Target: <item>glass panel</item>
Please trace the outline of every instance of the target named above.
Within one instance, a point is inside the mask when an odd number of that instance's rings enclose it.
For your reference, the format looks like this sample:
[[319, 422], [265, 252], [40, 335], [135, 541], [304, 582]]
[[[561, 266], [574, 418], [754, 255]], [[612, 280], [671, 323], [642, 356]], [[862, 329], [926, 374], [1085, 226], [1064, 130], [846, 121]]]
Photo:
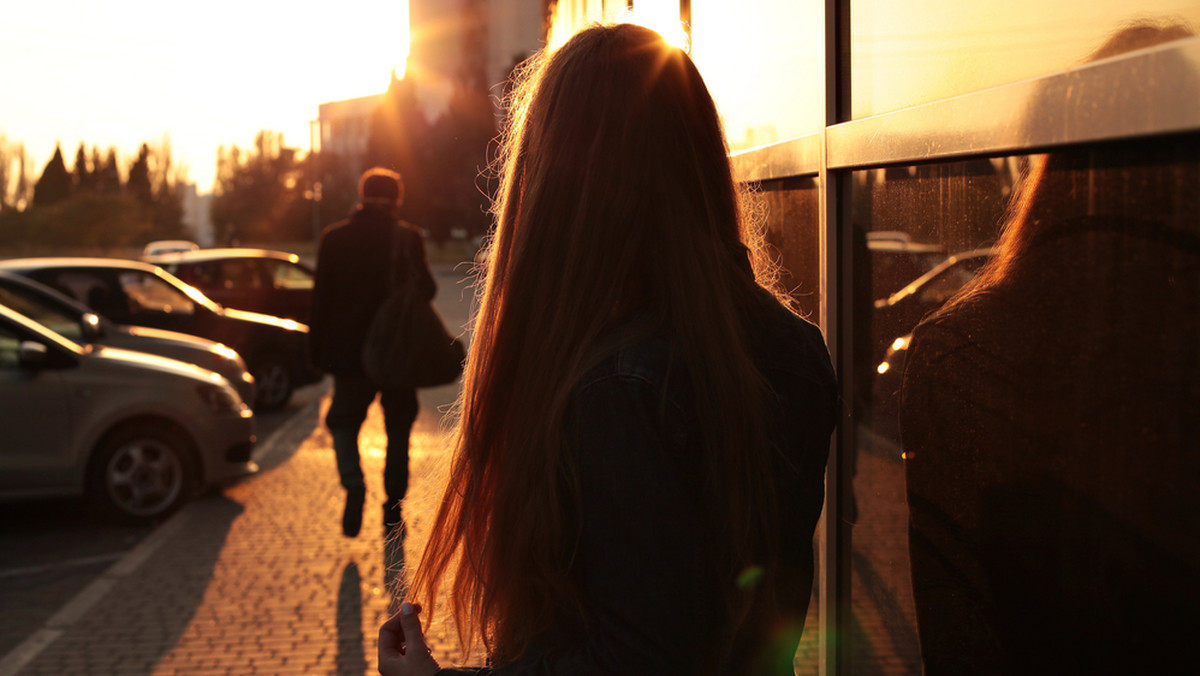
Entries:
[[187, 296], [157, 277], [139, 272], [122, 272], [119, 276], [119, 281], [124, 292], [128, 297], [134, 311], [148, 310], [165, 313], [194, 314], [194, 303]]
[[765, 239], [780, 263], [780, 283], [790, 294], [801, 314], [813, 323], [820, 323], [820, 300], [819, 198], [816, 178], [800, 178], [764, 183], [756, 197], [766, 212]]
[[6, 327], [0, 327], [0, 370], [17, 370], [19, 366], [19, 348], [20, 338], [12, 331]]
[[1033, 77], [1085, 63], [1111, 35], [1133, 20], [1179, 21], [1200, 27], [1200, 4], [1190, 0], [1065, 0], [1050, 3], [1043, 0], [1015, 0], [1003, 3], [963, 2], [959, 0], [925, 0], [921, 2], [895, 2], [891, 0], [856, 0], [850, 4], [851, 55], [850, 60], [851, 116], [858, 118]]
[[78, 314], [70, 314], [58, 305], [47, 301], [39, 294], [25, 290], [20, 287], [0, 287], [0, 303], [18, 312], [69, 339], [78, 342], [83, 341], [83, 328]]
[[[765, 238], [781, 267], [780, 282], [788, 290], [800, 313], [814, 323], [820, 323], [820, 259], [817, 179], [811, 178], [765, 182], [756, 197], [766, 213]], [[803, 635], [794, 661], [795, 673], [815, 676], [818, 672], [821, 625], [819, 618], [820, 581], [814, 579], [813, 596], [810, 602]], [[821, 531], [824, 520], [815, 535], [816, 560], [820, 562], [825, 539]]]
[[818, 132], [824, 122], [822, 96], [824, 33], [823, 2], [811, 0], [750, 0], [734, 3], [723, 0], [692, 0], [691, 54], [715, 99], [724, 121], [731, 150], [739, 150]]
[[[856, 172], [851, 186], [855, 249], [854, 317], [857, 426], [843, 485], [850, 596], [851, 616], [845, 628], [850, 673], [922, 673], [921, 650], [928, 673], [977, 673], [981, 664], [1009, 674], [1030, 663], [1049, 673], [1133, 673], [1186, 658], [1186, 619], [1200, 600], [1200, 466], [1196, 454], [1200, 426], [1200, 169], [1200, 134], [1071, 148], [1040, 155]], [[921, 270], [920, 253], [937, 250], [943, 261], [905, 284], [897, 260]]]
[[314, 277], [306, 270], [297, 265], [288, 262], [278, 261], [271, 261], [267, 263], [275, 289], [313, 289]]

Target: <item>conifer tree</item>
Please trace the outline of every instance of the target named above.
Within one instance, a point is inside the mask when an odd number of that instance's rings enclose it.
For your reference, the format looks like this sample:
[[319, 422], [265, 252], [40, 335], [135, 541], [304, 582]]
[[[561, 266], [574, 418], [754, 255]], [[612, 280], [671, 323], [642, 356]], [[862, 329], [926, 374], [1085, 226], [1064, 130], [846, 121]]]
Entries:
[[108, 194], [115, 195], [120, 193], [122, 186], [121, 178], [119, 170], [116, 152], [114, 148], [110, 148], [106, 158], [102, 166], [98, 164], [96, 166], [97, 191], [103, 194]]
[[34, 187], [33, 203], [35, 207], [44, 207], [62, 202], [69, 198], [72, 190], [72, 177], [66, 168], [60, 146], [56, 144], [55, 153], [46, 166], [41, 176]]
[[95, 179], [97, 168], [95, 165], [89, 168], [89, 163], [85, 145], [81, 142], [77, 150], [75, 161], [73, 176], [73, 181], [76, 192], [94, 192], [95, 188]]
[[130, 168], [126, 185], [127, 192], [139, 201], [145, 204], [150, 204], [154, 201], [150, 176], [149, 157], [150, 153], [148, 144], [142, 143], [138, 156]]

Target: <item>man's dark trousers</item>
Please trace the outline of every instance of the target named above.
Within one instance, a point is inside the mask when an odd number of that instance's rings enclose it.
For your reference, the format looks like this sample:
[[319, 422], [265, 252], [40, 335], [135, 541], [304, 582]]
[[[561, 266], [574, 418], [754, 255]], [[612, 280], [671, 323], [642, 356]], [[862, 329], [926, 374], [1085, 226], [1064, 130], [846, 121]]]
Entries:
[[349, 492], [365, 489], [358, 442], [359, 433], [370, 406], [378, 392], [383, 411], [387, 445], [385, 459], [384, 481], [387, 498], [385, 515], [389, 509], [399, 513], [397, 502], [403, 499], [407, 491], [409, 436], [418, 412], [418, 403], [414, 389], [391, 389], [381, 390], [367, 378], [359, 376], [334, 376], [334, 388], [331, 403], [325, 422], [331, 433], [341, 484]]

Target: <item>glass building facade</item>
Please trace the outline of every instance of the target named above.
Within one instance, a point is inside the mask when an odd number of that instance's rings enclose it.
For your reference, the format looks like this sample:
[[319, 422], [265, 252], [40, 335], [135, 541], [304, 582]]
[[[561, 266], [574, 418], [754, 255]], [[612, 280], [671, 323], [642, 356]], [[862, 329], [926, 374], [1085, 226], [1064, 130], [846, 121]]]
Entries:
[[690, 36], [690, 52], [718, 102], [739, 180], [756, 183], [767, 214], [766, 230], [799, 305], [825, 333], [842, 385], [843, 413], [827, 472], [827, 503], [817, 536], [819, 580], [795, 669], [797, 674], [1156, 673], [1185, 655], [1200, 589], [1200, 181], [1200, 2], [1179, 0], [1072, 0], [994, 4], [941, 0], [633, 0], [562, 0], [550, 3], [550, 44], [561, 44], [577, 26], [628, 9], [679, 18]]

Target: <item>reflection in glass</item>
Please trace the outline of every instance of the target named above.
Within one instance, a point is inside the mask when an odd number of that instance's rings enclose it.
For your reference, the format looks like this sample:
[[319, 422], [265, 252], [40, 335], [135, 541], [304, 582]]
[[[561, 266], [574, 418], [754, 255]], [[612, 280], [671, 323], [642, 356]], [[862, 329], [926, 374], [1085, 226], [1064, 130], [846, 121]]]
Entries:
[[[1194, 134], [1065, 148], [1028, 158], [992, 258], [961, 292], [916, 327], [908, 356], [899, 416], [905, 451], [911, 524], [912, 576], [927, 674], [955, 673], [982, 664], [1000, 674], [1034, 663], [1047, 673], [1155, 673], [1189, 658], [1190, 618], [1200, 600], [1200, 519], [1195, 490], [1200, 474], [1200, 420], [1200, 225], [1200, 136]], [[1134, 49], [1179, 33], [1144, 25], [1122, 30], [1099, 53]], [[1175, 93], [1185, 105], [1200, 106], [1199, 75]], [[1033, 99], [1028, 118], [1042, 118], [1053, 103], [1041, 94]]]
[[1097, 45], [1127, 22], [1149, 16], [1163, 16], [1200, 26], [1200, 4], [1178, 0], [1062, 0], [1054, 3], [1041, 0], [1012, 0], [1003, 3], [963, 2], [959, 0], [925, 0], [921, 2], [896, 2], [892, 0], [856, 0], [850, 4], [850, 67], [851, 117], [855, 119], [1062, 70], [1082, 63]]
[[761, 190], [755, 197], [765, 212], [765, 238], [780, 265], [779, 276], [780, 285], [787, 290], [800, 314], [813, 323], [820, 323], [820, 255], [817, 181], [812, 178], [800, 178], [764, 183]]
[[[820, 260], [817, 180], [810, 178], [775, 181], [763, 184], [762, 190], [754, 196], [765, 216], [764, 230], [765, 238], [780, 266], [779, 281], [789, 292], [797, 310], [810, 321], [820, 324]], [[819, 648], [823, 626], [819, 619], [819, 584], [814, 584], [803, 634], [794, 662], [795, 674], [816, 676], [819, 668]], [[824, 542], [822, 520], [814, 537], [817, 562], [823, 555], [820, 551]]]
[[917, 619], [910, 574], [904, 455], [897, 422], [899, 394], [910, 332], [921, 318], [959, 290], [987, 260], [1011, 189], [1015, 161], [1002, 158], [855, 172], [851, 181], [852, 256], [855, 262], [852, 288], [855, 442], [841, 455], [842, 537], [848, 557], [841, 563], [842, 575], [849, 577], [849, 611], [842, 629], [850, 674], [920, 674], [922, 669]]

